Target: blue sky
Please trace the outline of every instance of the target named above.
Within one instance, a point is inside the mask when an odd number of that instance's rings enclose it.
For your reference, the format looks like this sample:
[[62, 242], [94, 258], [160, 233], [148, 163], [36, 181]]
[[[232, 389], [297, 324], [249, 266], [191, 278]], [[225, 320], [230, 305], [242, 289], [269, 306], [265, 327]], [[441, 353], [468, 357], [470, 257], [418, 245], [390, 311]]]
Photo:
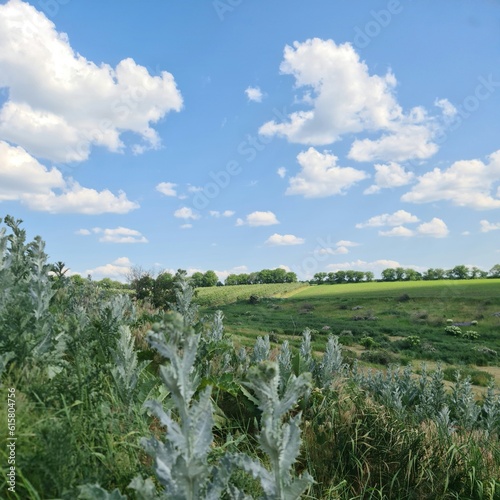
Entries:
[[386, 1], [229, 0], [189, 2], [150, 0], [143, 2], [56, 0], [0, 1], [0, 213], [22, 218], [30, 236], [43, 235], [51, 261], [63, 260], [73, 273], [123, 280], [129, 268], [215, 270], [222, 279], [229, 274], [284, 266], [306, 279], [319, 271], [354, 269], [376, 272], [399, 265], [420, 270], [464, 264], [488, 270], [500, 260], [500, 7], [498, 0]]

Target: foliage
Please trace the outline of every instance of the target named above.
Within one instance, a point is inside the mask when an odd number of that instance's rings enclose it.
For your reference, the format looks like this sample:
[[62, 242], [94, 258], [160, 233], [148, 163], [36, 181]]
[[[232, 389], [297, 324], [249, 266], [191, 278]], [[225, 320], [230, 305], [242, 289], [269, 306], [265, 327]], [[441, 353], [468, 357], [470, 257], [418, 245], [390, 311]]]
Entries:
[[[500, 395], [486, 372], [458, 364], [460, 374], [448, 367], [415, 372], [410, 365], [402, 368], [389, 362], [425, 352], [426, 344], [446, 347], [430, 355], [496, 362], [498, 302], [494, 280], [465, 279], [448, 287], [431, 280], [385, 283], [348, 283], [340, 287], [306, 287], [300, 283], [253, 285], [247, 296], [246, 286], [205, 288], [202, 292], [225, 292], [237, 304], [202, 311], [191, 301], [196, 298], [185, 272], [161, 275], [168, 293], [160, 301], [174, 312], [164, 313], [117, 293], [117, 284], [66, 276], [63, 261], [50, 265], [40, 237], [28, 243], [20, 222], [8, 216], [0, 233], [0, 396], [6, 401], [8, 387], [16, 387], [17, 447], [24, 451], [16, 457], [17, 484], [14, 498], [109, 499], [134, 498], [142, 499], [185, 498], [343, 499], [362, 498], [499, 498]], [[386, 364], [384, 371], [367, 371], [339, 341], [344, 338], [354, 345], [369, 337], [381, 348], [362, 353]], [[465, 329], [463, 337], [443, 336], [447, 316], [457, 318], [468, 325], [480, 319], [481, 345], [473, 349], [463, 338], [474, 339], [476, 331]], [[352, 308], [361, 305], [377, 314], [378, 322], [351, 322]], [[305, 289], [290, 299], [267, 298], [275, 293], [289, 293], [300, 287]], [[5, 436], [0, 436], [2, 464], [6, 463]], [[489, 385], [480, 398], [472, 383]], [[7, 472], [3, 464], [0, 488], [4, 492]], [[253, 306], [246, 302], [252, 293], [261, 299]], [[411, 293], [411, 301], [397, 302], [402, 293]], [[5, 404], [0, 407], [0, 421], [7, 421]], [[239, 328], [254, 338], [235, 336]], [[257, 325], [258, 336], [249, 326]]]

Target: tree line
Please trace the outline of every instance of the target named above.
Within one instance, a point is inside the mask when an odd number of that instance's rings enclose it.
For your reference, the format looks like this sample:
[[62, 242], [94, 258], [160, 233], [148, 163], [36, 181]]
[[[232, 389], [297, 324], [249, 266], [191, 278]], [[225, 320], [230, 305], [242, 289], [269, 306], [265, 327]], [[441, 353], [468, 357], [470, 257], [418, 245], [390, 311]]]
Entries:
[[[469, 267], [463, 265], [459, 265], [447, 270], [440, 268], [430, 268], [423, 272], [417, 271], [411, 268], [406, 268], [400, 267], [384, 269], [381, 273], [381, 279], [376, 281], [390, 282], [399, 281], [413, 281], [424, 280], [428, 281], [439, 280], [459, 280], [493, 278], [500, 278], [500, 264], [496, 264], [488, 271], [482, 270], [475, 266]], [[369, 282], [374, 281], [374, 274], [368, 270], [368, 272], [349, 270], [341, 270], [336, 272], [320, 272], [316, 273], [310, 282], [313, 284], [337, 284], [350, 283]]]

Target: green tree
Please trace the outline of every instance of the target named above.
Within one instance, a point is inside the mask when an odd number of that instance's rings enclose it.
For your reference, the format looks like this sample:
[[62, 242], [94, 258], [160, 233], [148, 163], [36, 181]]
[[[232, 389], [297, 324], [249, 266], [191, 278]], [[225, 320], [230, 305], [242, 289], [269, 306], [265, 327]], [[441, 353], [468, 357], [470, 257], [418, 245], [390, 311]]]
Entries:
[[319, 285], [325, 283], [328, 275], [326, 272], [319, 272], [314, 275], [312, 282]]
[[193, 273], [190, 279], [190, 284], [193, 288], [197, 288], [205, 286], [204, 285], [204, 277], [203, 273], [199, 272], [194, 272], [196, 273]]
[[463, 265], [457, 265], [451, 270], [453, 278], [454, 279], [461, 280], [468, 279], [469, 277], [469, 270], [467, 266]]
[[296, 273], [290, 271], [286, 273], [285, 278], [285, 282], [288, 283], [294, 283], [298, 281], [298, 279]]
[[496, 264], [490, 269], [489, 274], [491, 278], [500, 278], [500, 264]]
[[368, 271], [364, 273], [365, 275], [365, 281], [368, 282], [372, 282], [374, 279], [374, 273], [370, 271]]
[[382, 280], [385, 281], [396, 281], [396, 275], [397, 277], [396, 270], [393, 268], [386, 268], [388, 269], [384, 269], [381, 274], [382, 276]]
[[203, 286], [206, 287], [212, 287], [217, 285], [218, 279], [218, 278], [216, 274], [213, 270], [209, 270], [204, 273], [203, 278]]

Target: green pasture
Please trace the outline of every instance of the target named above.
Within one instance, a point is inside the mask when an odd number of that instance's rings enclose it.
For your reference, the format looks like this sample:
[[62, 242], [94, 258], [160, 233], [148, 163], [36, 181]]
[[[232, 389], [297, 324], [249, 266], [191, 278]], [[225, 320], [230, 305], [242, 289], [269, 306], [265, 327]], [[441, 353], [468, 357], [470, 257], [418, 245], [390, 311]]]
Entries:
[[[320, 354], [323, 350], [329, 334], [338, 335], [345, 348], [346, 358], [356, 358], [369, 365], [379, 366], [394, 363], [404, 364], [425, 361], [460, 368], [471, 368], [500, 366], [500, 313], [500, 280], [487, 280], [420, 282], [381, 282], [335, 285], [308, 286], [288, 291], [286, 298], [272, 296], [270, 286], [256, 285], [243, 286], [246, 295], [241, 294], [239, 299], [229, 299], [235, 295], [233, 289], [224, 299], [225, 286], [218, 289], [217, 303], [205, 302], [202, 311], [206, 313], [221, 309], [225, 316], [225, 329], [242, 345], [252, 345], [257, 336], [269, 334], [272, 342], [278, 343], [286, 339], [294, 346], [299, 346], [302, 332], [306, 327], [313, 330], [313, 347]], [[479, 333], [479, 338], [474, 340], [446, 335], [445, 330], [451, 319], [455, 323], [478, 323], [459, 327], [465, 332], [471, 330]], [[251, 295], [260, 299], [250, 301]]]

